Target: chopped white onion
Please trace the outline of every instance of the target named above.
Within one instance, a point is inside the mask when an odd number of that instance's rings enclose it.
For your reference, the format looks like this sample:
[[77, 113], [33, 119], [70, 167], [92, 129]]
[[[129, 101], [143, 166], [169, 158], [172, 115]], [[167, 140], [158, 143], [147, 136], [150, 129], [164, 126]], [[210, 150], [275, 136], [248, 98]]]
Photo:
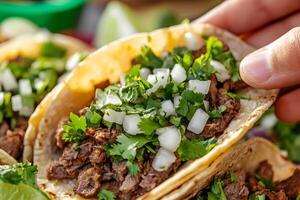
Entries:
[[278, 120], [276, 116], [274, 115], [276, 114], [271, 113], [273, 114], [269, 114], [262, 118], [261, 123], [261, 127], [263, 127], [263, 128], [268, 130], [273, 128], [277, 122]]
[[23, 116], [28, 117], [33, 113], [34, 109], [35, 108], [26, 107], [22, 107], [20, 111], [19, 110], [19, 114]]
[[182, 97], [177, 94], [174, 96], [174, 101], [173, 99], [174, 103], [174, 107], [177, 108], [179, 105], [180, 101]]
[[103, 117], [103, 119], [107, 121], [112, 123], [116, 123], [121, 125], [123, 122], [123, 120], [125, 116], [125, 112], [118, 112], [111, 109], [107, 109]]
[[159, 73], [169, 75], [170, 74], [170, 70], [167, 68], [156, 68], [153, 70], [153, 74], [158, 74]]
[[219, 82], [223, 82], [229, 79], [230, 79], [230, 77], [229, 73], [223, 64], [217, 61], [213, 60], [212, 59], [210, 64], [214, 67], [214, 68], [217, 72], [216, 75], [217, 79]]
[[67, 71], [71, 71], [76, 68], [81, 59], [81, 55], [80, 53], [76, 53], [74, 54], [67, 60], [66, 65], [66, 69]]
[[152, 88], [148, 89], [145, 93], [149, 95], [157, 91], [160, 87], [164, 87], [168, 84], [169, 80], [169, 73], [170, 75], [169, 69], [165, 70], [165, 69], [160, 68], [155, 71], [155, 74], [152, 74], [148, 76], [147, 81], [152, 84]]
[[20, 80], [19, 81], [19, 90], [21, 95], [28, 95], [32, 94], [32, 89], [30, 81], [27, 79], [22, 79]]
[[174, 81], [178, 83], [180, 83], [186, 80], [187, 77], [185, 69], [179, 64], [175, 64], [174, 67], [171, 72], [171, 76]]
[[176, 158], [175, 154], [166, 150], [162, 148], [160, 148], [157, 153], [152, 163], [152, 167], [157, 171], [164, 171], [168, 169], [176, 160]]
[[11, 91], [15, 89], [17, 89], [18, 86], [16, 78], [15, 78], [10, 69], [6, 68], [7, 69], [4, 69], [0, 75], [0, 80], [3, 86], [5, 91]]
[[198, 39], [194, 34], [190, 32], [186, 32], [184, 35], [184, 37], [185, 43], [187, 48], [192, 51], [200, 49], [204, 44], [204, 42], [203, 41]]
[[121, 73], [120, 76], [120, 84], [121, 86], [125, 86], [126, 84], [125, 78], [125, 74]]
[[166, 100], [162, 102], [161, 105], [161, 109], [164, 113], [165, 111], [165, 116], [167, 117], [171, 115], [175, 115], [176, 114], [175, 109], [175, 108], [172, 101], [170, 100]]
[[148, 77], [151, 73], [151, 70], [147, 68], [143, 68], [140, 70], [140, 74], [141, 78], [145, 79], [146, 81]]
[[1, 107], [4, 102], [4, 92], [0, 92], [0, 105]]
[[14, 95], [14, 97], [13, 95], [11, 99], [12, 105], [12, 110], [15, 111], [20, 111], [22, 108], [22, 100], [20, 95]]
[[200, 108], [198, 109], [197, 109], [188, 125], [187, 129], [192, 132], [196, 134], [200, 134], [203, 130], [206, 124], [208, 119], [209, 119], [209, 115], [204, 111]]
[[196, 93], [198, 93], [207, 94], [209, 90], [211, 82], [210, 80], [205, 81], [195, 80], [190, 80], [188, 83], [188, 89], [194, 91]]
[[134, 114], [132, 115], [126, 115], [124, 118], [123, 125], [123, 129], [124, 129], [126, 133], [128, 133], [132, 135], [137, 135], [135, 134], [141, 133], [141, 131], [138, 126], [141, 120], [140, 116], [138, 114]]
[[44, 85], [44, 81], [41, 79], [35, 79], [34, 82], [34, 87], [36, 90], [40, 90], [43, 86]]
[[109, 104], [118, 105], [122, 105], [122, 102], [118, 96], [113, 94], [109, 94], [109, 96], [108, 94], [105, 101], [105, 105]]
[[204, 103], [205, 110], [208, 111], [209, 111], [209, 101], [205, 100], [204, 100], [203, 104]]
[[159, 136], [158, 139], [160, 143], [160, 146], [167, 150], [171, 152], [175, 152], [179, 146], [180, 145], [181, 137], [180, 131], [174, 126], [169, 126], [171, 127], [166, 127], [158, 129], [156, 132]]

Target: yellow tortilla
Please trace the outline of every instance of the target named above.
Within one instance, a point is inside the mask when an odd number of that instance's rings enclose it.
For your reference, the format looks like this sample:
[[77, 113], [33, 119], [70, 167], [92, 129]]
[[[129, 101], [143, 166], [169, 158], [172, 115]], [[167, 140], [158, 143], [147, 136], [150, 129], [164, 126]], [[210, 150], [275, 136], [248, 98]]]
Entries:
[[[238, 38], [227, 32], [206, 24], [195, 24], [191, 25], [185, 24], [147, 33], [137, 34], [133, 36], [117, 41], [107, 45], [88, 56], [71, 74], [59, 87], [56, 91], [52, 93], [52, 98], [47, 108], [40, 121], [39, 130], [34, 147], [34, 163], [38, 165], [39, 171], [37, 178], [37, 182], [43, 190], [53, 195], [53, 199], [83, 199], [73, 193], [74, 181], [49, 181], [46, 177], [46, 171], [49, 164], [59, 156], [55, 150], [53, 143], [53, 134], [57, 127], [58, 122], [64, 117], [68, 116], [71, 111], [76, 111], [85, 106], [90, 104], [94, 96], [96, 86], [108, 80], [112, 83], [118, 82], [120, 74], [125, 73], [131, 68], [131, 60], [139, 54], [142, 46], [147, 45], [159, 56], [165, 51], [171, 51], [174, 47], [181, 46], [185, 46], [184, 35], [187, 32], [191, 32], [198, 37], [214, 35], [227, 44], [233, 53], [236, 59], [240, 60], [255, 49], [244, 43]], [[247, 131], [273, 103], [277, 94], [277, 90], [260, 90], [251, 88], [246, 91], [246, 95], [250, 96], [251, 100], [241, 100], [241, 111], [231, 123], [222, 136], [218, 140], [218, 145], [206, 155], [188, 164], [175, 174], [150, 192], [138, 199], [159, 199], [185, 182], [207, 167], [221, 154], [226, 151], [235, 143], [240, 140]]]
[[272, 166], [274, 173], [273, 182], [280, 181], [289, 178], [297, 167], [291, 162], [285, 159], [282, 155], [279, 149], [272, 143], [264, 139], [260, 138], [253, 138], [249, 140], [240, 144], [235, 145], [231, 149], [224, 153], [212, 163], [209, 167], [204, 170], [199, 172], [198, 174], [175, 190], [161, 199], [166, 200], [171, 200], [188, 199], [193, 196], [206, 187], [207, 187], [214, 177], [221, 176], [228, 171], [233, 170], [243, 169], [247, 172], [254, 172], [261, 161], [267, 160]]
[[[35, 34], [27, 34], [5, 42], [0, 45], [0, 63], [6, 62], [19, 56], [34, 58], [40, 56], [41, 44], [47, 41], [51, 41], [66, 48], [68, 57], [76, 52], [83, 51], [92, 51], [87, 45], [80, 41], [74, 38], [67, 36], [58, 34], [40, 33]], [[34, 113], [32, 118], [29, 122], [29, 126], [27, 131], [24, 137], [24, 143], [23, 160], [26, 161], [27, 160], [32, 161], [33, 151], [33, 145], [35, 138], [36, 134], [35, 127], [37, 126], [39, 117], [36, 115], [42, 115], [47, 106], [46, 99], [41, 105], [37, 107]], [[16, 160], [4, 151], [0, 149], [0, 164], [11, 164], [16, 162]], [[50, 94], [45, 98], [50, 100]]]

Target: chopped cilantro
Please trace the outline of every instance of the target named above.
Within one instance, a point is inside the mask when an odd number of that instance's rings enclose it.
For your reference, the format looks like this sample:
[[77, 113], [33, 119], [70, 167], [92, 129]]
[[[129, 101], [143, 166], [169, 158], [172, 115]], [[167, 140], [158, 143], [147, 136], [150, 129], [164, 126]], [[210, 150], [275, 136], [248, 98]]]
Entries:
[[143, 66], [141, 67], [146, 67], [151, 69], [158, 68], [162, 67], [163, 63], [162, 59], [155, 55], [150, 47], [146, 46], [143, 46], [141, 50], [141, 55], [140, 55], [136, 58], [138, 62]]
[[214, 109], [208, 112], [208, 114], [210, 117], [211, 118], [221, 118], [223, 113], [226, 111], [226, 106], [222, 105], [217, 109]]
[[48, 57], [62, 57], [66, 54], [67, 50], [65, 48], [58, 45], [52, 42], [46, 42], [42, 45], [41, 52], [41, 56]]
[[250, 98], [250, 97], [240, 94], [233, 93], [229, 92], [227, 92], [227, 96], [228, 96], [233, 99], [235, 100], [246, 99], [244, 100], [249, 100]]
[[116, 195], [112, 192], [108, 190], [104, 189], [101, 189], [98, 194], [98, 200], [114, 200], [116, 199]]
[[186, 138], [183, 138], [177, 151], [178, 154], [181, 160], [186, 161], [190, 160], [194, 160], [203, 156], [209, 152], [213, 147], [216, 143], [216, 141], [214, 138], [205, 141], [200, 139], [192, 139], [190, 140]]
[[100, 126], [101, 119], [102, 119], [101, 115], [96, 112], [97, 111], [93, 111], [89, 109], [86, 113], [85, 115], [86, 119], [86, 124], [87, 122], [88, 127], [93, 127], [95, 128]]
[[229, 171], [229, 177], [232, 182], [236, 182], [238, 179], [238, 178], [234, 171], [230, 170], [232, 171]]
[[140, 171], [139, 166], [135, 163], [130, 162], [132, 161], [127, 161], [127, 167], [129, 171], [129, 172], [131, 175], [132, 176], [136, 176], [139, 171]]
[[215, 178], [213, 184], [211, 186], [211, 190], [208, 194], [208, 199], [225, 200], [227, 200], [227, 198], [224, 192], [223, 188], [224, 184], [222, 180], [219, 178]]
[[73, 113], [70, 113], [70, 122], [66, 125], [63, 126], [64, 132], [62, 138], [65, 141], [69, 142], [73, 142], [76, 144], [80, 143], [86, 137], [85, 132], [87, 125], [86, 120], [87, 119], [83, 116], [80, 117]]
[[266, 196], [263, 194], [260, 195], [252, 194], [249, 196], [249, 200], [266, 200]]
[[179, 126], [181, 121], [181, 117], [171, 116], [170, 119], [170, 123], [171, 123], [176, 126]]
[[142, 118], [141, 122], [138, 125], [141, 131], [147, 135], [149, 135], [153, 133], [156, 129], [160, 128], [160, 125], [152, 120], [148, 118]]

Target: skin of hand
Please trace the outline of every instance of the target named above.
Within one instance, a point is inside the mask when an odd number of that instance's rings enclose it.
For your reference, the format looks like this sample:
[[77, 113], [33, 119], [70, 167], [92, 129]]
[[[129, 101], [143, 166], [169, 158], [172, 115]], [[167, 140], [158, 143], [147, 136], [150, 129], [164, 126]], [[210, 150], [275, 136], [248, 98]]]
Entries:
[[300, 122], [300, 1], [298, 0], [262, 0], [228, 0], [223, 3], [192, 23], [209, 23], [234, 33], [241, 36], [245, 41], [259, 49], [243, 59], [240, 65], [240, 73], [242, 78], [245, 82], [253, 87], [269, 89], [278, 88], [285, 90], [288, 88], [293, 87], [290, 91], [280, 96], [275, 104], [276, 113], [279, 119], [288, 122]]

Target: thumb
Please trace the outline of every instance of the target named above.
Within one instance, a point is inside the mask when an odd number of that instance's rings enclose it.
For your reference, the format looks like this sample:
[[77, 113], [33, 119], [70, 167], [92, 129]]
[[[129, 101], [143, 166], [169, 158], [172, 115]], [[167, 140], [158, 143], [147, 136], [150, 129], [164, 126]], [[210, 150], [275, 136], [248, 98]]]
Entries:
[[248, 84], [254, 87], [259, 88], [271, 89], [276, 88], [281, 88], [296, 85], [300, 83], [300, 27], [291, 30], [284, 35], [280, 38], [265, 47], [254, 52], [245, 57], [242, 61], [240, 65], [240, 71], [242, 79]]

